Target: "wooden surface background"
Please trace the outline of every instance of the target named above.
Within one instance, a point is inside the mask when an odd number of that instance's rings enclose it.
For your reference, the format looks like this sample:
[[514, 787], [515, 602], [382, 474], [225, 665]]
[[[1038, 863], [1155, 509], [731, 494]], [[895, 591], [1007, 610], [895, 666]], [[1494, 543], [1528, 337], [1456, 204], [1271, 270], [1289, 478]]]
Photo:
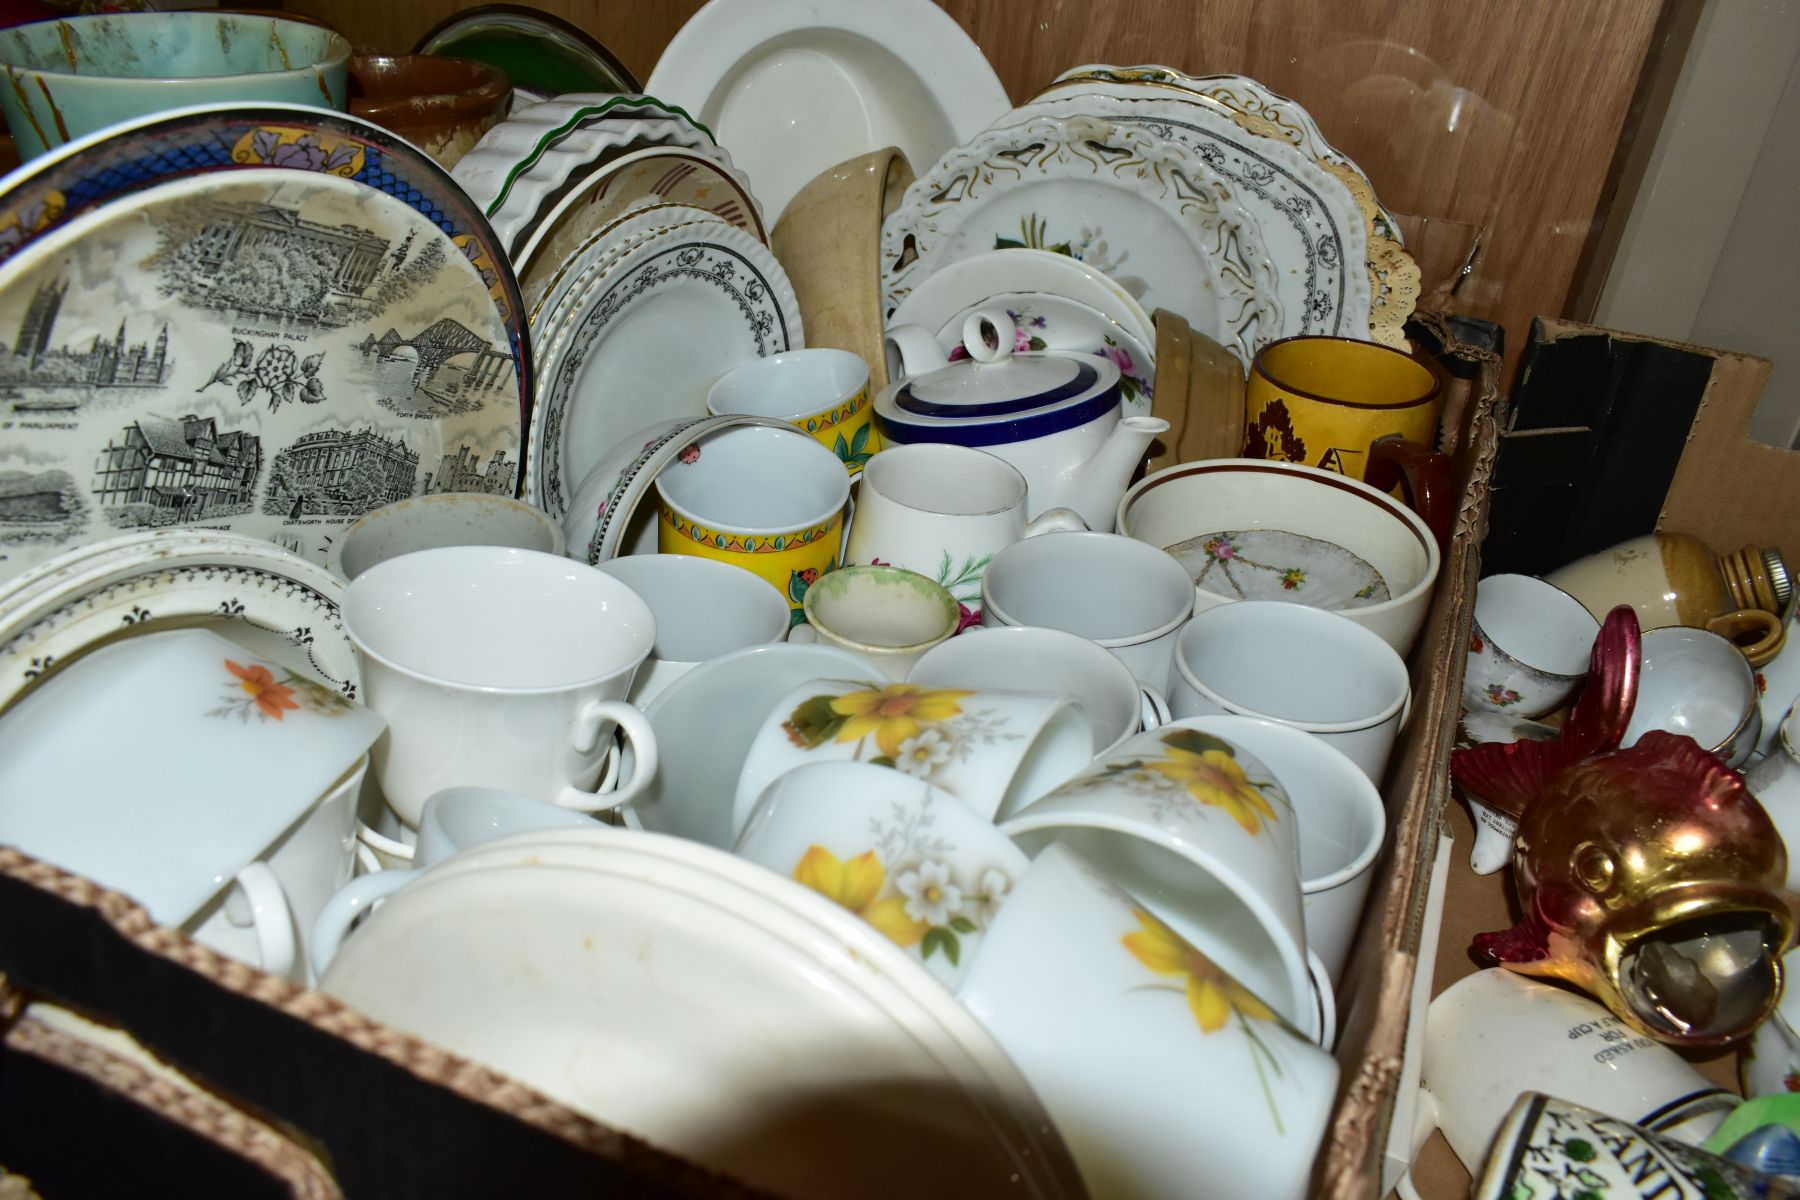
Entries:
[[[1508, 331], [1509, 357], [1515, 357], [1533, 315], [1586, 316], [1568, 310], [1602, 232], [1613, 198], [1615, 152], [1631, 126], [1640, 77], [1660, 38], [1665, 0], [1520, 0], [1477, 6], [1436, 0], [941, 0], [985, 52], [1015, 102], [1022, 102], [1064, 68], [1084, 62], [1163, 63], [1193, 73], [1246, 73], [1306, 106], [1331, 142], [1363, 166], [1384, 203], [1396, 212], [1449, 219], [1487, 228], [1476, 269], [1453, 299], [1457, 310], [1501, 322]], [[591, 31], [644, 80], [664, 46], [700, 4], [698, 0], [540, 0], [539, 6]], [[428, 27], [463, 6], [448, 0], [289, 0], [288, 8], [328, 20], [360, 45], [408, 50]], [[1698, 0], [1666, 0], [1672, 14]], [[879, 0], [824, 0], [831, 4], [883, 3]]]

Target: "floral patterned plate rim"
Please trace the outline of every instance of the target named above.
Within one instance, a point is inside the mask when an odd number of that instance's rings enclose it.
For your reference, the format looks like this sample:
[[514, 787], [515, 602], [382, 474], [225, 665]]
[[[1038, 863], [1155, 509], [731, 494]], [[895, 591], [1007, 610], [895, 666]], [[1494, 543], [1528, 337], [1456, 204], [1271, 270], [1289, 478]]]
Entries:
[[[980, 1124], [969, 1161], [1017, 1175], [994, 1183], [1045, 1198], [1084, 1195], [1072, 1161], [1030, 1086], [994, 1040], [917, 961], [859, 918], [813, 890], [712, 847], [652, 832], [603, 829], [520, 835], [467, 852], [394, 900], [399, 921], [371, 922], [346, 941], [320, 987], [402, 1028], [417, 1028], [397, 1009], [419, 1007], [391, 987], [409, 973], [394, 954], [431, 924], [425, 908], [477, 910], [512, 887], [531, 888], [533, 877], [562, 879], [550, 889], [569, 898], [546, 911], [594, 918], [616, 933], [616, 921], [663, 908], [663, 903], [608, 904], [599, 893], [661, 899], [693, 915], [681, 927], [684, 945], [755, 971], [809, 972], [833, 986], [808, 988], [805, 1012], [780, 1014], [779, 1028], [837, 1027], [844, 1014], [860, 1010], [906, 1042], [905, 1060], [941, 1081], [932, 1104], [946, 1103]], [[656, 1028], [641, 1028], [645, 1051], [667, 1058], [691, 1042], [682, 1036], [649, 1038]], [[550, 1037], [536, 1052], [558, 1060], [544, 1066], [566, 1082], [567, 1037]], [[657, 985], [689, 995], [708, 986], [706, 980], [664, 971]], [[633, 975], [644, 960], [627, 949], [619, 961]], [[530, 1082], [544, 1082], [516, 1065], [511, 1072]], [[617, 1113], [594, 1113], [631, 1128]], [[457, 938], [458, 930], [445, 927], [437, 936]], [[681, 1077], [653, 1067], [657, 1079]], [[541, 920], [526, 907], [521, 919]], [[939, 1116], [928, 1127], [945, 1127]]]
[[277, 662], [349, 699], [358, 697], [361, 668], [338, 611], [343, 586], [323, 568], [261, 540], [233, 535], [159, 531], [116, 539], [89, 552], [66, 556], [8, 595], [0, 612], [0, 711], [64, 664], [79, 658], [87, 649], [122, 635], [175, 625], [206, 624], [228, 635], [267, 660]]
[[569, 290], [565, 303], [540, 323], [545, 383], [534, 407], [526, 484], [526, 496], [557, 521], [567, 520], [575, 486], [621, 442], [660, 420], [706, 415], [706, 391], [724, 373], [739, 363], [804, 346], [797, 299], [773, 254], [752, 235], [719, 222], [671, 230], [645, 239], [616, 259], [596, 263]]
[[1255, 215], [1264, 238], [1264, 251], [1278, 267], [1283, 313], [1291, 320], [1287, 333], [1368, 338], [1373, 324], [1374, 266], [1365, 264], [1371, 246], [1356, 195], [1341, 177], [1283, 141], [1254, 136], [1215, 111], [1184, 96], [1157, 95], [1130, 99], [1107, 93], [1076, 91], [1068, 93], [1051, 92], [1014, 113], [1088, 114], [1176, 142], [1198, 156], [1230, 183], [1242, 204]]
[[162, 112], [72, 141], [0, 178], [0, 263], [72, 219], [159, 182], [201, 174], [268, 168], [327, 174], [365, 184], [408, 204], [449, 237], [486, 282], [496, 313], [508, 329], [523, 414], [527, 410], [532, 386], [531, 359], [517, 281], [491, 224], [459, 185], [432, 159], [410, 143], [380, 127], [347, 114], [298, 105], [209, 105]]
[[[0, 728], [0, 836], [21, 849], [131, 895], [162, 925], [180, 926], [322, 797], [364, 754], [383, 729], [381, 717], [279, 663], [265, 662], [209, 629], [165, 629], [100, 645], [10, 706]], [[95, 753], [95, 730], [103, 731], [105, 752]], [[193, 778], [192, 763], [206, 763], [204, 778]]]
[[1199, 589], [1230, 599], [1282, 600], [1330, 610], [1352, 609], [1383, 603], [1392, 598], [1388, 584], [1371, 564], [1343, 546], [1325, 540], [1278, 529], [1245, 529], [1200, 534], [1165, 548], [1192, 574]]
[[1206, 162], [1180, 144], [1098, 117], [1037, 113], [1016, 124], [994, 127], [944, 155], [909, 188], [882, 228], [881, 263], [886, 311], [893, 312], [917, 283], [944, 265], [980, 251], [1020, 246], [1063, 252], [1091, 263], [1126, 287], [1147, 308], [1177, 311], [1248, 365], [1260, 346], [1283, 335], [1295, 318], [1281, 309], [1277, 266], [1268, 259], [1258, 221], [1242, 204], [1237, 190]]
[[375, 187], [333, 173], [261, 168], [197, 174], [150, 184], [66, 222], [13, 257], [0, 275], [0, 325], [16, 330], [14, 354], [0, 356], [0, 576], [112, 531], [196, 526], [265, 536], [323, 564], [332, 534], [374, 507], [424, 492], [515, 492], [521, 436], [514, 329], [494, 305], [489, 284], [449, 235], [413, 206]]

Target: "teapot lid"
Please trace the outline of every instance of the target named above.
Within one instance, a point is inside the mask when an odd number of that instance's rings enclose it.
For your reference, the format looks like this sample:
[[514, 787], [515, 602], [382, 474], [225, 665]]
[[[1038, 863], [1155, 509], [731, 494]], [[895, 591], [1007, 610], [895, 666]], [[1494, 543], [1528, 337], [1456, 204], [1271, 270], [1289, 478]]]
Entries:
[[1005, 309], [983, 308], [966, 318], [962, 337], [970, 358], [900, 382], [877, 398], [876, 413], [884, 433], [899, 441], [937, 441], [972, 446], [994, 445], [1040, 437], [1093, 422], [1120, 404], [1120, 372], [1116, 364], [1103, 357], [1054, 351], [1017, 351], [1017, 324]]

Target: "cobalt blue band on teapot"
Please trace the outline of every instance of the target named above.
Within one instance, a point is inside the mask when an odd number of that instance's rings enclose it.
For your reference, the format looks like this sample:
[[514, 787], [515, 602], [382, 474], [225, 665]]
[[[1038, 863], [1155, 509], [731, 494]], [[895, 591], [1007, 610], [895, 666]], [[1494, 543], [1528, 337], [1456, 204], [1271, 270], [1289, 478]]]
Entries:
[[984, 403], [962, 403], [944, 404], [925, 399], [915, 394], [910, 384], [903, 386], [894, 396], [894, 407], [910, 415], [951, 419], [997, 416], [1043, 409], [1079, 396], [1093, 388], [1100, 374], [1091, 364], [1076, 362], [1074, 376], [1066, 383], [1050, 391]]
[[[945, 443], [977, 448], [1038, 438], [1081, 426], [1097, 419], [1120, 403], [1119, 390], [1116, 386], [1100, 392], [1091, 398], [1047, 413], [1039, 412], [1010, 421], [957, 421], [953, 419], [916, 424], [903, 422], [878, 411], [876, 421], [883, 436], [898, 443], [927, 442]], [[1030, 402], [1030, 407], [1037, 410], [1041, 397]]]

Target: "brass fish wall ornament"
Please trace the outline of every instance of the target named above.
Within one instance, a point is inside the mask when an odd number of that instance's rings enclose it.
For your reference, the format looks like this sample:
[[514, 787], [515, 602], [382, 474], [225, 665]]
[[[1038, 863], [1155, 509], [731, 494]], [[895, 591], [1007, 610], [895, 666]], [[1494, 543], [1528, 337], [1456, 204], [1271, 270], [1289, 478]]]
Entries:
[[1745, 1036], [1772, 1011], [1782, 988], [1781, 953], [1793, 938], [1794, 918], [1784, 896], [1787, 851], [1772, 821], [1737, 773], [1686, 736], [1654, 730], [1626, 750], [1618, 747], [1635, 703], [1640, 656], [1637, 616], [1623, 605], [1609, 613], [1596, 642], [1588, 682], [1556, 741], [1487, 744], [1453, 752], [1452, 775], [1466, 790], [1520, 818], [1513, 859], [1515, 890], [1523, 916], [1511, 929], [1476, 936], [1473, 949], [1512, 971], [1567, 980], [1591, 993], [1635, 1029], [1660, 1040], [1694, 1046], [1724, 1045]]

